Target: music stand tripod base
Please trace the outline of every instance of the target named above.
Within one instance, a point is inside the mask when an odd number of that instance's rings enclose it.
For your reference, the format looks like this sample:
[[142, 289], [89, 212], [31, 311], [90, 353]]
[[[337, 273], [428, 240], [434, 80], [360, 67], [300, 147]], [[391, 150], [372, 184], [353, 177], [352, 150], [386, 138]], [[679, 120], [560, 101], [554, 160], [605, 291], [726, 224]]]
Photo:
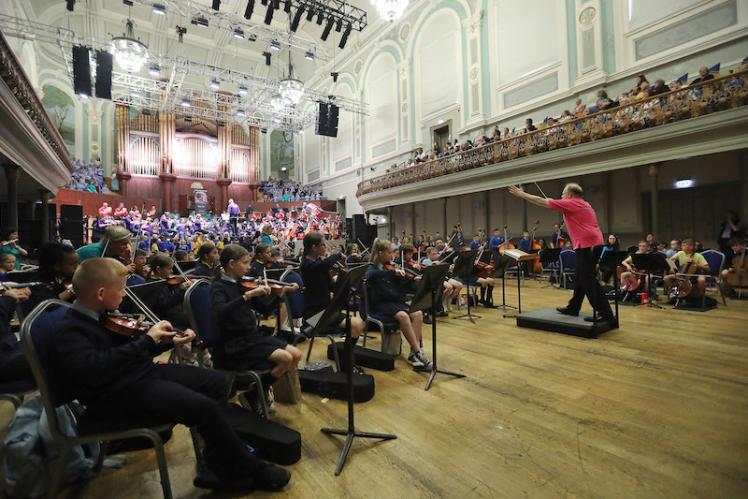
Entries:
[[362, 267], [348, 271], [338, 289], [332, 302], [324, 312], [322, 316], [314, 327], [314, 333], [317, 330], [324, 331], [339, 322], [340, 313], [345, 309], [346, 313], [345, 328], [345, 343], [344, 354], [347, 360], [346, 379], [348, 386], [347, 409], [348, 423], [346, 429], [326, 428], [321, 428], [322, 432], [329, 435], [347, 435], [335, 472], [336, 477], [340, 475], [345, 464], [355, 437], [384, 440], [392, 440], [398, 437], [392, 434], [375, 433], [356, 431], [354, 419], [354, 401], [353, 368], [354, 363], [353, 346], [355, 342], [351, 335], [350, 311], [348, 304], [348, 300], [352, 287], [362, 279], [366, 269]]

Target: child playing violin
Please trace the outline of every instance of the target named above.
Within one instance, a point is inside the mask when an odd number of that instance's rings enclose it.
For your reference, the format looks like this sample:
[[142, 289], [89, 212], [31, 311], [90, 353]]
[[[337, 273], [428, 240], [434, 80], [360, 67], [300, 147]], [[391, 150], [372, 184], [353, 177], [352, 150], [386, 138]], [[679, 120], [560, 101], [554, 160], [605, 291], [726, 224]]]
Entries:
[[431, 361], [422, 351], [420, 345], [422, 334], [423, 316], [421, 312], [408, 313], [409, 308], [405, 301], [405, 296], [401, 282], [406, 273], [400, 269], [386, 270], [384, 266], [390, 266], [394, 255], [392, 245], [389, 241], [376, 239], [372, 245], [370, 265], [366, 273], [366, 277], [369, 294], [370, 311], [373, 315], [398, 322], [401, 330], [412, 350], [406, 361], [413, 367], [419, 369], [431, 367]]
[[[288, 312], [285, 303], [277, 293], [260, 298], [253, 303], [254, 309], [264, 316], [269, 316], [278, 313], [281, 326], [281, 331], [288, 333], [299, 333], [299, 331], [292, 331], [287, 322], [288, 318]], [[271, 247], [263, 243], [256, 245], [254, 256], [247, 275], [261, 280], [269, 271], [286, 268], [272, 259], [271, 254]], [[298, 285], [294, 284], [283, 287], [290, 291], [294, 291], [298, 290]], [[278, 272], [273, 272], [272, 275], [279, 276]]]
[[42, 245], [39, 250], [38, 257], [39, 266], [38, 273], [39, 281], [44, 282], [45, 286], [35, 286], [31, 288], [31, 297], [27, 303], [28, 311], [47, 299], [58, 299], [63, 301], [72, 302], [75, 296], [72, 286], [72, 278], [77, 268], [79, 259], [75, 249], [62, 243], [50, 242]]
[[[59, 391], [81, 401], [90, 417], [123, 422], [138, 421], [139, 426], [154, 426], [169, 423], [177, 423], [196, 428], [206, 445], [204, 453], [207, 468], [221, 480], [223, 487], [235, 490], [250, 490], [254, 488], [279, 491], [291, 479], [288, 471], [260, 460], [250, 454], [246, 445], [240, 440], [220, 407], [226, 402], [230, 387], [230, 379], [222, 372], [175, 364], [156, 364], [152, 358], [176, 345], [186, 345], [194, 339], [195, 333], [188, 329], [178, 337], [169, 322], [161, 321], [149, 329], [146, 334], [135, 337], [116, 334], [107, 330], [101, 323], [102, 314], [117, 309], [122, 300], [128, 269], [118, 261], [108, 258], [91, 258], [80, 264], [73, 277], [73, 287], [77, 297], [73, 306], [58, 324], [47, 355], [48, 373]], [[202, 486], [199, 476], [194, 485]]]
[[248, 251], [240, 245], [230, 244], [222, 250], [220, 261], [223, 272], [213, 284], [211, 289], [212, 309], [214, 320], [220, 332], [222, 344], [213, 351], [214, 364], [217, 368], [236, 370], [259, 370], [270, 369], [272, 377], [277, 379], [290, 370], [295, 369], [302, 355], [300, 350], [278, 337], [263, 334], [258, 326], [254, 310], [259, 299], [269, 296], [272, 291], [268, 285], [259, 284], [252, 289], [246, 290], [241, 285], [242, 279], [246, 276], [250, 266], [250, 256]]
[[149, 260], [150, 272], [148, 278], [148, 282], [168, 280], [178, 281], [175, 284], [167, 283], [162, 287], [157, 299], [146, 303], [146, 304], [157, 316], [171, 321], [181, 327], [185, 327], [190, 323], [182, 308], [185, 290], [190, 286], [191, 282], [174, 276], [174, 261], [168, 254], [162, 253], [154, 253]]
[[[342, 253], [336, 253], [326, 256], [327, 250], [323, 235], [317, 232], [310, 232], [303, 238], [304, 256], [299, 268], [305, 287], [305, 298], [304, 321], [325, 310], [331, 304], [331, 294], [335, 291], [330, 271], [337, 263], [341, 262], [344, 256]], [[364, 324], [360, 317], [350, 317], [351, 337], [358, 338], [363, 331]], [[345, 317], [341, 315], [339, 323], [340, 331], [345, 329]]]

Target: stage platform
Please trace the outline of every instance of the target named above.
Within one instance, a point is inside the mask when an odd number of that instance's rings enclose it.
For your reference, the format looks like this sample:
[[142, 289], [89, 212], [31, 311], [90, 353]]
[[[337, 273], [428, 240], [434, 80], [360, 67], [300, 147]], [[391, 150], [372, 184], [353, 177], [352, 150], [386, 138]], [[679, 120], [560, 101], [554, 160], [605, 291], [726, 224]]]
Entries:
[[595, 338], [599, 335], [612, 329], [612, 324], [608, 322], [594, 324], [584, 320], [588, 315], [581, 314], [577, 317], [561, 314], [554, 308], [545, 308], [519, 314], [516, 319], [517, 326], [521, 327], [541, 330], [588, 338]]

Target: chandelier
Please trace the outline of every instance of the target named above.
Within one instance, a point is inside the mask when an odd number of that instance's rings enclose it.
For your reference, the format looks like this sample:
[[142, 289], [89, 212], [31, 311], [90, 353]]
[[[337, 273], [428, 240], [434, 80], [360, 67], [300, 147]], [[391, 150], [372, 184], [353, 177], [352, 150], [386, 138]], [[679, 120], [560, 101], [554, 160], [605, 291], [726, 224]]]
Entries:
[[300, 101], [304, 93], [304, 85], [302, 81], [294, 78], [293, 73], [293, 69], [291, 57], [291, 52], [289, 49], [289, 68], [288, 77], [280, 81], [279, 86], [279, 94], [288, 101], [291, 105], [296, 106]]
[[391, 22], [395, 21], [401, 17], [408, 6], [410, 0], [372, 0], [372, 3], [379, 13], [382, 18]]
[[271, 104], [274, 110], [279, 113], [285, 111], [287, 107], [289, 107], [292, 105], [291, 100], [280, 94], [275, 94], [271, 99]]
[[148, 50], [146, 45], [134, 37], [133, 26], [132, 20], [128, 18], [126, 24], [126, 33], [122, 36], [112, 38], [112, 49], [114, 58], [120, 68], [129, 73], [138, 73], [148, 59]]

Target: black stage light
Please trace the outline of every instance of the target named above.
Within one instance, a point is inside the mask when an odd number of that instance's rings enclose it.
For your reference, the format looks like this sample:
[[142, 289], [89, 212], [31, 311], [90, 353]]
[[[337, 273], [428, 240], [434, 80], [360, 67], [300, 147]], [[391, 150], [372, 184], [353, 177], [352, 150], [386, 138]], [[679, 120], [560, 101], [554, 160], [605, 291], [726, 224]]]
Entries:
[[268, 0], [261, 0], [261, 4], [264, 6], [266, 6], [268, 4]]
[[103, 50], [98, 50], [96, 53], [96, 80], [95, 85], [96, 97], [111, 100], [111, 82], [112, 78], [113, 58], [112, 54]]
[[66, 0], [66, 9], [71, 12], [73, 12], [76, 1], [77, 0]]
[[266, 14], [264, 19], [264, 23], [267, 25], [271, 24], [274, 12], [274, 8], [271, 2], [268, 6]]
[[289, 13], [290, 13], [292, 4], [291, 0], [285, 0], [284, 7], [284, 12]]
[[317, 25], [322, 25], [324, 17], [323, 16], [323, 11], [321, 10], [318, 11]]
[[320, 38], [324, 41], [326, 41], [329, 35], [335, 21], [334, 17], [329, 17], [326, 25]]
[[313, 20], [312, 19], [314, 15], [314, 11], [310, 6], [307, 12], [306, 20], [309, 22]]
[[218, 11], [220, 10], [221, 0], [212, 0], [212, 9], [216, 11]]
[[341, 18], [340, 17], [337, 21], [335, 28], [337, 33], [341, 32], [343, 23], [343, 19]]
[[255, 0], [249, 0], [244, 14], [245, 19], [249, 20], [251, 17], [253, 13], [254, 8]]
[[342, 49], [344, 48], [347, 42], [349, 36], [352, 30], [352, 26], [350, 22], [349, 22], [343, 34], [339, 43], [339, 48]]
[[304, 10], [304, 5], [301, 5], [296, 12], [293, 18], [290, 27], [291, 32], [296, 32], [302, 15]]
[[270, 52], [266, 51], [262, 53], [265, 58], [265, 62], [267, 66], [270, 66], [271, 64], [271, 59], [272, 55]]

